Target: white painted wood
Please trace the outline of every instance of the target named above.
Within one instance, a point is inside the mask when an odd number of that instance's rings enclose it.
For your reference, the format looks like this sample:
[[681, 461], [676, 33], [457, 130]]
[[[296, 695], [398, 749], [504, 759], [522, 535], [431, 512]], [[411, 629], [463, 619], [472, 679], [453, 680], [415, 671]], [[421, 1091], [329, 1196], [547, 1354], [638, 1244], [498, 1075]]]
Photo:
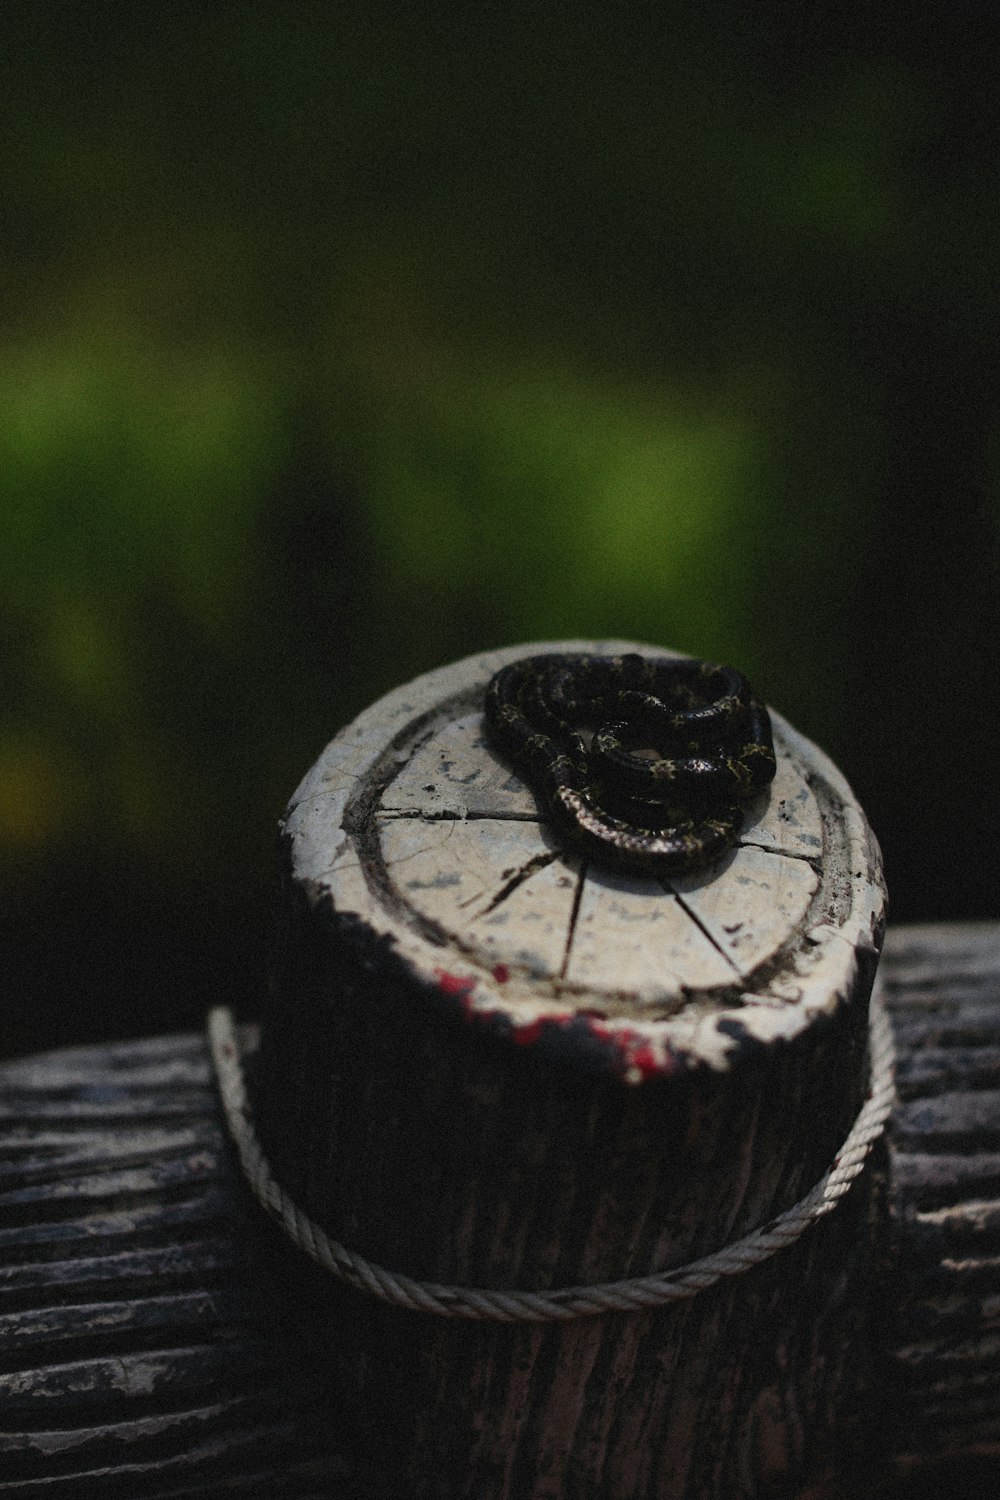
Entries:
[[758, 966], [771, 959], [787, 933], [799, 929], [806, 920], [811, 900], [820, 886], [819, 873], [803, 859], [751, 846], [734, 848], [719, 864], [717, 879], [707, 881], [698, 875], [674, 879], [671, 884], [687, 911], [745, 981]]
[[400, 766], [399, 772], [384, 792], [380, 806], [387, 811], [417, 813], [427, 817], [447, 815], [462, 817], [473, 815], [538, 820], [534, 796], [511, 769], [491, 753], [483, 740], [481, 712], [477, 709], [440, 726], [430, 739], [415, 747], [412, 757]]
[[735, 970], [671, 892], [658, 883], [595, 868], [588, 872], [573, 936], [567, 979], [581, 990], [598, 992], [603, 997], [622, 996], [625, 1013], [643, 1017], [647, 1011], [676, 1011], [682, 985], [732, 985]]
[[458, 821], [425, 822], [421, 819], [385, 819], [380, 820], [381, 844], [390, 878], [415, 911], [441, 925], [453, 939], [475, 950], [490, 969], [503, 965], [525, 971], [531, 977], [550, 980], [561, 974], [577, 886], [576, 862], [563, 861], [536, 822]]
[[792, 755], [780, 742], [776, 745], [777, 759], [776, 775], [768, 790], [749, 803], [740, 842], [807, 858], [819, 858], [823, 851], [823, 831], [819, 805], [804, 776], [803, 771]]
[[420, 977], [452, 976], [472, 1013], [506, 1013], [515, 1029], [583, 1011], [634, 1037], [638, 1028], [655, 1055], [724, 1067], [734, 1044], [719, 1020], [736, 1019], [760, 1041], [793, 1036], [857, 990], [858, 952], [878, 949], [885, 898], [877, 846], [848, 786], [831, 761], [773, 713], [779, 770], [772, 786], [751, 805], [739, 846], [708, 871], [669, 882], [617, 875], [564, 854], [531, 793], [483, 736], [481, 704], [487, 681], [502, 664], [546, 649], [607, 652], [658, 649], [627, 642], [543, 642], [482, 654], [428, 674], [381, 699], [336, 737], [304, 780], [289, 805], [284, 826], [292, 845], [292, 868], [315, 900], [328, 898], [339, 913], [356, 913], [373, 933], [388, 938]]

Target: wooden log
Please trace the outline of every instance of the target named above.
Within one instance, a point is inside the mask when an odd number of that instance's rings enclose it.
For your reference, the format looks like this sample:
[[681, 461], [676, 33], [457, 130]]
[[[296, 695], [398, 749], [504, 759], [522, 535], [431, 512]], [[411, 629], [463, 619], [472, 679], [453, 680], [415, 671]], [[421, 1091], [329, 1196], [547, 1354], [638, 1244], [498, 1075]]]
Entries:
[[[323, 1231], [378, 1264], [422, 1281], [535, 1292], [646, 1276], [719, 1250], [794, 1204], [831, 1165], [867, 1090], [868, 1000], [882, 934], [883, 892], [877, 848], [845, 781], [822, 753], [775, 716], [779, 776], [752, 808], [739, 844], [710, 872], [664, 881], [611, 874], [564, 852], [527, 789], [482, 739], [481, 698], [491, 673], [517, 656], [547, 649], [621, 651], [630, 644], [571, 642], [474, 657], [390, 694], [336, 738], [293, 797], [286, 819], [280, 937], [252, 1093], [261, 1136], [278, 1180]], [[379, 1304], [289, 1257], [280, 1272], [325, 1358], [377, 1492], [423, 1497], [625, 1498], [783, 1494], [808, 1483], [829, 1494], [869, 1458], [870, 1298], [874, 1266], [875, 1174], [869, 1170], [841, 1206], [788, 1251], [682, 1304], [545, 1325], [452, 1322]]]
[[[897, 930], [891, 943], [886, 988], [896, 1038], [898, 1099], [890, 1135], [891, 1163], [887, 1318], [879, 1340], [886, 1361], [885, 1388], [895, 1391], [895, 1462], [903, 1473], [934, 1467], [945, 1480], [958, 1459], [1000, 1459], [1000, 925], [956, 924]], [[993, 1466], [991, 1491], [1000, 1480], [1000, 1465]]]
[[[372, 1500], [374, 1492], [331, 1386], [329, 1366], [309, 1360], [297, 1330], [309, 1308], [290, 1324], [285, 1301], [264, 1287], [257, 1269], [274, 1251], [279, 1234], [244, 1195], [224, 1137], [203, 1038], [190, 1036], [57, 1052], [0, 1066], [0, 1495], [5, 1500], [135, 1500], [229, 1496]], [[890, 1137], [889, 1255], [875, 1300], [885, 1315], [871, 1326], [879, 1396], [871, 1470], [856, 1489], [858, 1500], [977, 1500], [1000, 1485], [1000, 1415], [995, 1398], [997, 1362], [990, 1354], [1000, 1283], [995, 1239], [980, 1240], [976, 1224], [996, 1221], [1000, 1195], [1000, 1151], [989, 1135], [978, 1150], [938, 1132], [933, 1151], [914, 1151], [911, 1112], [906, 1127]], [[991, 1057], [1000, 1049], [1000, 924], [888, 930], [882, 966], [896, 1034], [903, 1109], [917, 1101], [926, 1078], [934, 1100], [993, 1089]], [[970, 1231], [958, 1255], [952, 1237], [929, 1242], [921, 1213], [944, 1208]], [[965, 1292], [956, 1300], [938, 1295], [939, 1283], [961, 1288], [966, 1268]], [[885, 1458], [893, 1461], [885, 1492], [874, 1477]]]
[[67, 1500], [188, 1496], [305, 1497], [362, 1496], [351, 1480], [350, 1448], [315, 1371], [303, 1367], [299, 1342], [260, 1295], [247, 1269], [246, 1244], [252, 1231], [226, 1147], [203, 1038], [190, 1036], [58, 1052], [0, 1068], [0, 1496]]

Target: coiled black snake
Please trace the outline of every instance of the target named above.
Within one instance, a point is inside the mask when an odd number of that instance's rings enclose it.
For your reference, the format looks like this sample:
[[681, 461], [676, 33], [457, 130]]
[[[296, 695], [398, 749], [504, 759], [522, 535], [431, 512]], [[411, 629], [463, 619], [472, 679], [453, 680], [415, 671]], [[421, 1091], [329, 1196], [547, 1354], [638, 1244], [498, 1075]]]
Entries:
[[485, 693], [485, 717], [490, 735], [528, 781], [572, 845], [582, 853], [617, 867], [655, 874], [678, 874], [700, 869], [718, 859], [734, 843], [743, 824], [745, 800], [768, 785], [776, 770], [769, 714], [738, 670], [688, 658], [568, 653], [530, 656], [504, 667], [491, 680]]

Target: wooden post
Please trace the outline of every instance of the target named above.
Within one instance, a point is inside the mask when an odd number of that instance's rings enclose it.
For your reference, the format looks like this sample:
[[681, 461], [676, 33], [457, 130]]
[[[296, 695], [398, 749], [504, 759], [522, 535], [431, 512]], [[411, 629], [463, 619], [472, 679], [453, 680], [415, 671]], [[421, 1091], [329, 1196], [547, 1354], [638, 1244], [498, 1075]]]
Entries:
[[[335, 738], [293, 797], [284, 824], [284, 869], [273, 980], [251, 1091], [260, 1134], [276, 1177], [304, 1211], [334, 1238], [381, 1266], [427, 1282], [534, 1291], [647, 1276], [725, 1247], [795, 1203], [830, 1168], [868, 1089], [868, 1003], [882, 935], [884, 895], [877, 847], [846, 783], [826, 757], [775, 714], [778, 777], [752, 808], [739, 844], [711, 871], [666, 882], [614, 875], [564, 853], [528, 792], [482, 738], [481, 700], [488, 679], [501, 664], [538, 650], [650, 650], [621, 642], [575, 642], [490, 653], [430, 674], [383, 699]], [[875, 1176], [868, 1168], [845, 1199], [792, 1248], [678, 1305], [543, 1325], [457, 1322], [384, 1305], [338, 1284], [290, 1252], [281, 1272], [334, 1371], [331, 1391], [357, 1440], [375, 1493], [485, 1500], [647, 1500], [787, 1494], [806, 1484], [832, 1496], [870, 1447], [867, 1430]]]

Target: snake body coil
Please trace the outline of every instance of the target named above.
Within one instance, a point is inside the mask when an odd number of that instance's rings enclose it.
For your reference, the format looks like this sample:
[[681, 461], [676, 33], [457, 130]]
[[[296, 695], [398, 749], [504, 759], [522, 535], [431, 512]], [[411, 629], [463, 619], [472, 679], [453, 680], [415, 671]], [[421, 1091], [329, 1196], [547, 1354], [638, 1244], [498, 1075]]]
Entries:
[[736, 669], [686, 658], [568, 653], [530, 656], [499, 670], [487, 686], [484, 708], [489, 734], [524, 776], [573, 845], [586, 855], [620, 867], [655, 874], [679, 874], [699, 869], [718, 859], [734, 842], [743, 824], [743, 802], [772, 781], [776, 767], [768, 712]]

